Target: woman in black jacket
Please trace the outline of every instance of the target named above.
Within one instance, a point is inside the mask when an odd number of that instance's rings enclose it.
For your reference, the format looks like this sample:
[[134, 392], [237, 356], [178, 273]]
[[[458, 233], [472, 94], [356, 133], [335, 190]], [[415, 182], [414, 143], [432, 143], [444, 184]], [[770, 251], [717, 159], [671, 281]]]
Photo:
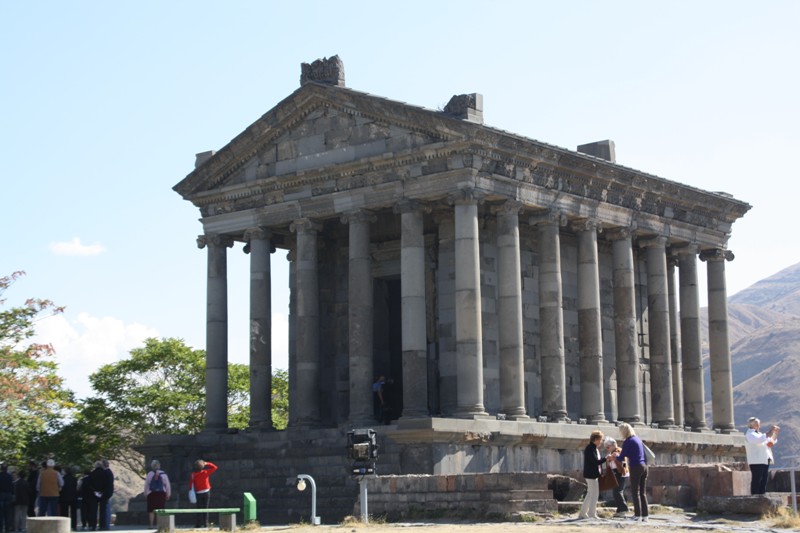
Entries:
[[597, 519], [596, 508], [599, 495], [599, 485], [598, 480], [602, 472], [602, 465], [606, 462], [606, 458], [601, 458], [599, 448], [601, 446], [604, 436], [601, 431], [596, 430], [591, 433], [589, 443], [584, 451], [583, 472], [585, 480], [587, 484], [587, 493], [584, 499], [578, 518], [581, 519]]

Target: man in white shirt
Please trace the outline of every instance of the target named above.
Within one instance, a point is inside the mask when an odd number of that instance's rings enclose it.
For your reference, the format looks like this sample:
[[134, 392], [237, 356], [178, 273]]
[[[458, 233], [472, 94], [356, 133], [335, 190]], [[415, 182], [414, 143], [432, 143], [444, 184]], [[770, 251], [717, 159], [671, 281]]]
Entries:
[[748, 421], [748, 429], [745, 435], [745, 445], [748, 464], [752, 475], [751, 484], [751, 494], [755, 495], [760, 494], [765, 494], [768, 480], [768, 473], [769, 465], [774, 462], [771, 448], [777, 441], [777, 436], [780, 429], [778, 426], [774, 426], [766, 433], [760, 432], [760, 420], [752, 416]]

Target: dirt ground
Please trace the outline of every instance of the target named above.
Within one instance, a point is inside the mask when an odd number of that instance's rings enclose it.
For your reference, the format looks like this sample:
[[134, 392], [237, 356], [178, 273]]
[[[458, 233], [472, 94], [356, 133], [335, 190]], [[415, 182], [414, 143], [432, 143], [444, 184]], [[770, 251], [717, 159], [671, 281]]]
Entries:
[[634, 532], [705, 531], [721, 531], [734, 533], [755, 532], [795, 531], [798, 529], [776, 529], [772, 522], [751, 517], [698, 517], [691, 514], [672, 515], [652, 515], [649, 522], [642, 524], [623, 519], [579, 520], [568, 518], [544, 519], [537, 522], [465, 523], [384, 523], [374, 522], [366, 525], [358, 522], [347, 524], [312, 526], [308, 524], [265, 528], [271, 531], [285, 530], [294, 533], [443, 533], [451, 532], [464, 533], [598, 533], [619, 530]]

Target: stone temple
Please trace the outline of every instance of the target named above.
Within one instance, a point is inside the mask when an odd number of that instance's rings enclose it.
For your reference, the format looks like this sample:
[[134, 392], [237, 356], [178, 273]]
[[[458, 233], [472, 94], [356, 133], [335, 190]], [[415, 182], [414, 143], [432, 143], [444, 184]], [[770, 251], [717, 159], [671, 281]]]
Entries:
[[[151, 437], [142, 450], [183, 476], [195, 456], [211, 457], [221, 468], [216, 478], [234, 505], [244, 490], [257, 496], [261, 522], [282, 521], [297, 496], [291, 481], [298, 472], [316, 476], [325, 515], [358, 499], [357, 485], [347, 474], [345, 435], [350, 428], [375, 427], [382, 445], [379, 474], [434, 474], [578, 471], [588, 434], [597, 427], [617, 438], [616, 422], [628, 421], [666, 463], [728, 462], [743, 458], [743, 440], [735, 427], [727, 323], [725, 263], [734, 258], [727, 246], [733, 223], [751, 207], [725, 193], [702, 190], [617, 164], [613, 141], [592, 142], [571, 151], [483, 124], [483, 96], [474, 93], [453, 96], [443, 110], [431, 110], [346, 88], [343, 64], [336, 56], [302, 65], [301, 86], [218, 151], [198, 154], [195, 168], [174, 190], [200, 210], [203, 231], [197, 242], [207, 255], [207, 430], [196, 436]], [[250, 429], [234, 433], [227, 428], [227, 279], [231, 275], [250, 277]], [[288, 430], [274, 431], [271, 418], [271, 254], [285, 254], [290, 263], [290, 417]], [[709, 360], [711, 409], [707, 416], [698, 278], [707, 275]], [[377, 375], [389, 377], [390, 424], [378, 426], [373, 416], [372, 384]], [[250, 271], [232, 274], [225, 266], [229, 248], [249, 253]]]

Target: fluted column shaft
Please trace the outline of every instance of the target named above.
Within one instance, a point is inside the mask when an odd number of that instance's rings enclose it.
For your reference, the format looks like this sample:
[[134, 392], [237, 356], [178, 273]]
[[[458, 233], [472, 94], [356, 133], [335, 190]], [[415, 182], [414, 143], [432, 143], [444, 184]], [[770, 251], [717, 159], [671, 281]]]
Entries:
[[401, 213], [401, 314], [402, 328], [403, 418], [415, 418], [428, 416], [428, 388], [425, 271], [425, 255], [423, 217], [422, 206], [415, 202], [404, 202], [395, 206], [395, 211]]
[[477, 198], [468, 192], [454, 199], [455, 225], [455, 265], [457, 372], [457, 406], [455, 416], [460, 417], [469, 417], [485, 414], [483, 399], [483, 366], [479, 241]]
[[674, 426], [671, 366], [668, 291], [666, 261], [665, 237], [658, 237], [639, 242], [641, 246], [647, 249], [647, 278], [649, 343], [651, 378], [652, 420], [662, 427]]
[[197, 238], [199, 248], [207, 247], [208, 258], [207, 273], [207, 315], [206, 338], [206, 430], [223, 430], [227, 428], [228, 340], [227, 277], [227, 248], [232, 246], [233, 242], [229, 236], [219, 235], [208, 235]]
[[291, 229], [296, 232], [296, 264], [295, 268], [297, 293], [296, 305], [297, 309], [296, 327], [298, 334], [296, 335], [297, 383], [295, 387], [297, 403], [297, 424], [301, 426], [317, 425], [319, 420], [319, 291], [317, 245], [317, 226], [307, 219], [301, 219], [291, 224]]
[[271, 402], [272, 393], [271, 384], [272, 374], [271, 331], [271, 267], [270, 263], [271, 245], [269, 231], [262, 228], [254, 228], [247, 231], [245, 235], [249, 242], [250, 264], [250, 417], [249, 424], [251, 428], [272, 429]]
[[733, 259], [733, 253], [726, 250], [706, 250], [701, 253], [701, 259], [707, 262], [708, 297], [710, 371], [711, 375], [713, 427], [727, 433], [736, 431], [734, 423], [732, 376], [728, 331], [727, 292], [726, 288], [725, 261]]
[[373, 285], [370, 250], [370, 223], [375, 217], [364, 211], [346, 215], [342, 220], [349, 225], [348, 309], [349, 347], [349, 421], [358, 424], [368, 424], [373, 418], [372, 397], [373, 359]]
[[640, 366], [636, 320], [634, 263], [631, 231], [626, 228], [609, 231], [609, 237], [612, 241], [613, 281], [613, 299], [615, 338], [615, 359], [618, 393], [618, 420], [632, 424], [641, 423]]
[[524, 402], [524, 365], [522, 307], [522, 296], [519, 229], [519, 212], [522, 206], [517, 202], [506, 202], [497, 213], [498, 280], [498, 326], [500, 357], [500, 380], [501, 411], [510, 419], [527, 418]]
[[604, 410], [602, 346], [602, 334], [599, 283], [599, 270], [597, 240], [597, 224], [588, 220], [575, 225], [578, 235], [578, 334], [580, 362], [581, 396], [581, 415], [590, 423], [605, 421]]
[[539, 256], [539, 318], [542, 394], [542, 413], [551, 421], [564, 421], [567, 416], [565, 373], [564, 325], [563, 318], [561, 260], [559, 235], [560, 227], [560, 217], [557, 213], [540, 218], [532, 218], [530, 223], [538, 226]]
[[687, 246], [679, 251], [679, 285], [681, 344], [684, 393], [684, 423], [690, 426], [695, 430], [702, 430], [707, 428], [704, 408], [704, 386], [701, 341], [697, 262], [697, 246]]
[[682, 355], [680, 345], [680, 334], [678, 314], [677, 294], [675, 284], [675, 270], [676, 260], [673, 258], [668, 258], [667, 263], [667, 273], [668, 295], [670, 342], [672, 387], [673, 391], [673, 412], [675, 425], [682, 427], [684, 422], [683, 407]]

